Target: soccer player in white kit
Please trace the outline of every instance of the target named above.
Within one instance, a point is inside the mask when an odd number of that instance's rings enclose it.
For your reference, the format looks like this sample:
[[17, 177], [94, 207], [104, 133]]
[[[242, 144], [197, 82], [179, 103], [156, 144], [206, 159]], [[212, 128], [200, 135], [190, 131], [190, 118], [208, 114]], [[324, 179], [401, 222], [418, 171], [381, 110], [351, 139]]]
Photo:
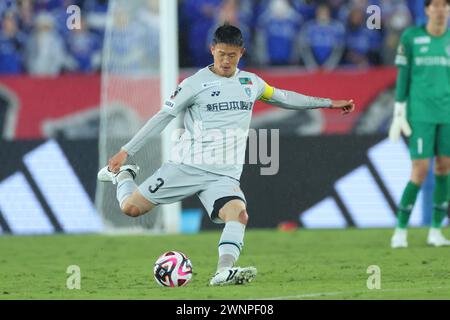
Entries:
[[[160, 111], [148, 121], [132, 139], [116, 154], [110, 159], [108, 165], [99, 171], [97, 178], [101, 181], [117, 183], [117, 199], [123, 213], [135, 217], [145, 214], [158, 205], [176, 202], [192, 195], [197, 194], [213, 222], [225, 224], [218, 246], [219, 256], [216, 272], [209, 285], [244, 284], [253, 280], [257, 272], [256, 267], [234, 267], [243, 246], [244, 233], [248, 220], [245, 197], [239, 186], [245, 153], [246, 143], [254, 102], [258, 100], [283, 108], [296, 110], [314, 108], [325, 108], [340, 109], [344, 115], [353, 111], [355, 107], [353, 100], [335, 100], [305, 96], [295, 92], [273, 88], [255, 74], [239, 70], [237, 66], [244, 52], [242, 35], [240, 29], [228, 24], [224, 24], [216, 29], [211, 47], [214, 63], [200, 70], [180, 83], [174, 93], [164, 104]], [[177, 149], [184, 152], [164, 164], [138, 187], [134, 180], [139, 169], [137, 165], [125, 164], [128, 157], [133, 155], [152, 137], [157, 136], [183, 109], [185, 113], [184, 120], [185, 131], [177, 143]], [[230, 132], [245, 132], [229, 139], [213, 139], [218, 135]], [[228, 157], [227, 153], [236, 155], [238, 159]]]

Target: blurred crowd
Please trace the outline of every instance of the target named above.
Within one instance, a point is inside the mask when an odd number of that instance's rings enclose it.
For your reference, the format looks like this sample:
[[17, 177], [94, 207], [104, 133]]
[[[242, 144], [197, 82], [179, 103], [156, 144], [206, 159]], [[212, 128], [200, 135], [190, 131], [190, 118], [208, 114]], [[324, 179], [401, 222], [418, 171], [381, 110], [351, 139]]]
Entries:
[[[225, 21], [239, 27], [243, 33], [247, 50], [240, 66], [267, 66], [296, 65], [311, 69], [332, 69], [343, 66], [360, 67], [392, 64], [401, 32], [417, 20], [415, 13], [418, 0], [330, 0], [326, 1], [290, 0], [178, 0], [180, 67], [202, 67], [212, 62], [209, 47], [214, 29]], [[108, 10], [108, 0], [0, 0], [1, 25], [0, 30], [0, 74], [13, 74], [54, 75], [66, 72], [98, 72], [102, 67], [102, 49]], [[159, 52], [158, 43], [159, 26], [158, 0], [141, 0], [147, 3], [139, 12], [145, 19], [144, 27], [155, 32], [142, 32], [133, 39], [128, 33], [117, 34], [116, 49], [124, 60], [134, 55], [131, 45], [136, 44], [142, 47], [152, 47], [151, 51], [142, 51], [143, 56]], [[367, 26], [367, 19], [372, 15], [366, 11], [371, 4], [381, 7], [381, 29], [370, 30]], [[70, 30], [67, 25], [69, 14], [66, 9], [71, 5], [77, 5], [81, 10], [81, 28]], [[128, 1], [131, 5], [135, 0]]]
[[[0, 29], [0, 74], [14, 74], [27, 73], [35, 75], [55, 75], [65, 72], [94, 72], [100, 69], [101, 59], [101, 54], [108, 4], [107, 0], [0, 0], [0, 9], [1, 22]], [[67, 21], [70, 16], [66, 9], [71, 5], [76, 5], [83, 9], [80, 14], [81, 22], [81, 29], [68, 29]]]
[[[206, 47], [216, 26], [227, 20], [240, 27], [246, 40], [247, 53], [242, 64], [249, 64], [253, 66], [280, 65], [302, 65], [309, 69], [323, 68], [332, 69], [340, 66], [366, 67], [371, 65], [392, 64], [399, 37], [402, 31], [414, 22], [414, 9], [416, 1], [396, 0], [335, 0], [321, 1], [293, 0], [263, 0], [259, 1], [245, 0], [183, 0], [181, 4], [181, 24], [186, 32], [184, 42], [188, 55], [183, 63], [187, 65], [202, 66], [210, 60]], [[381, 29], [370, 30], [367, 26], [367, 20], [371, 14], [366, 11], [370, 5], [377, 5], [381, 10]]]

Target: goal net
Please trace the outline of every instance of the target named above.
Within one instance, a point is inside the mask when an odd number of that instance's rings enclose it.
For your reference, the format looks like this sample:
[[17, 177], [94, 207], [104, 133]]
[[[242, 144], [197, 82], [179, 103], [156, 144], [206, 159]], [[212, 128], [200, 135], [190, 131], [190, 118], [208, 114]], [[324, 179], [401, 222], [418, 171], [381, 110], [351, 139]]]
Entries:
[[[109, 158], [120, 150], [120, 147], [127, 143], [149, 118], [158, 112], [161, 106], [161, 95], [160, 90], [162, 81], [161, 77], [160, 44], [160, 9], [159, 0], [110, 0], [108, 11], [104, 41], [102, 66], [100, 127], [99, 140], [99, 168], [105, 166]], [[116, 186], [109, 183], [98, 183], [96, 193], [96, 207], [103, 217], [107, 232], [121, 232], [164, 231], [166, 227], [164, 223], [164, 208], [157, 207], [150, 213], [137, 218], [128, 217], [121, 212], [116, 197]], [[163, 156], [164, 141], [160, 138], [151, 139], [135, 156], [129, 158], [128, 162], [138, 164], [141, 170], [136, 180], [138, 186], [162, 164]]]

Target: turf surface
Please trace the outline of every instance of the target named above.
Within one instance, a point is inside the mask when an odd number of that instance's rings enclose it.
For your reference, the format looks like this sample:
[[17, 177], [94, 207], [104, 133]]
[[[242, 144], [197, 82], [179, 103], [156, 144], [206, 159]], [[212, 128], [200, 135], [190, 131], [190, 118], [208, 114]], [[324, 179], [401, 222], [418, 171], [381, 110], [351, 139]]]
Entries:
[[[207, 285], [216, 265], [217, 257], [217, 244], [220, 234], [216, 232], [205, 232], [193, 235], [134, 236], [78, 235], [38, 236], [32, 237], [0, 236], [0, 299], [269, 299], [450, 299], [450, 247], [444, 248], [428, 247], [425, 243], [427, 229], [410, 229], [409, 234], [409, 248], [392, 250], [388, 245], [392, 230], [387, 229], [367, 230], [348, 229], [344, 230], [301, 230], [293, 232], [284, 232], [273, 230], [251, 230], [246, 233], [245, 246], [239, 262], [241, 266], [252, 265], [258, 267], [258, 276], [251, 284], [243, 286], [211, 287]], [[153, 280], [152, 271], [153, 263], [160, 254], [169, 250], [179, 250], [188, 255], [194, 266], [193, 280], [186, 288], [162, 288]], [[67, 268], [71, 265], [78, 265], [81, 270], [81, 290], [70, 290], [66, 288]], [[380, 266], [381, 273], [381, 289], [368, 290], [367, 285], [367, 268], [372, 265]]]

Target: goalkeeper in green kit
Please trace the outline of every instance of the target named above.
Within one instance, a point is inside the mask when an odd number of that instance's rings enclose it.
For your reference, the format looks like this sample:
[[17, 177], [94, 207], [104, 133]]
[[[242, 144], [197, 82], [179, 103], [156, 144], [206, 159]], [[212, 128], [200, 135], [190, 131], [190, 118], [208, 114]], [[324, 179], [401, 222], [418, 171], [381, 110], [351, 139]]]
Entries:
[[412, 161], [412, 172], [410, 180], [404, 190], [397, 212], [398, 223], [391, 241], [391, 248], [407, 247], [407, 224], [421, 185], [427, 176], [431, 159], [435, 156], [435, 185], [433, 193], [433, 203], [432, 224], [428, 234], [427, 244], [435, 246], [450, 246], [450, 241], [445, 238], [441, 231], [442, 222], [446, 216], [450, 195], [450, 181], [449, 177], [450, 167], [450, 32], [447, 27], [450, 13], [450, 0], [425, 0], [425, 10], [428, 20], [426, 26], [408, 28], [402, 35], [396, 59], [398, 73], [393, 121], [389, 131], [390, 140], [397, 141], [402, 133], [409, 138], [409, 148]]

